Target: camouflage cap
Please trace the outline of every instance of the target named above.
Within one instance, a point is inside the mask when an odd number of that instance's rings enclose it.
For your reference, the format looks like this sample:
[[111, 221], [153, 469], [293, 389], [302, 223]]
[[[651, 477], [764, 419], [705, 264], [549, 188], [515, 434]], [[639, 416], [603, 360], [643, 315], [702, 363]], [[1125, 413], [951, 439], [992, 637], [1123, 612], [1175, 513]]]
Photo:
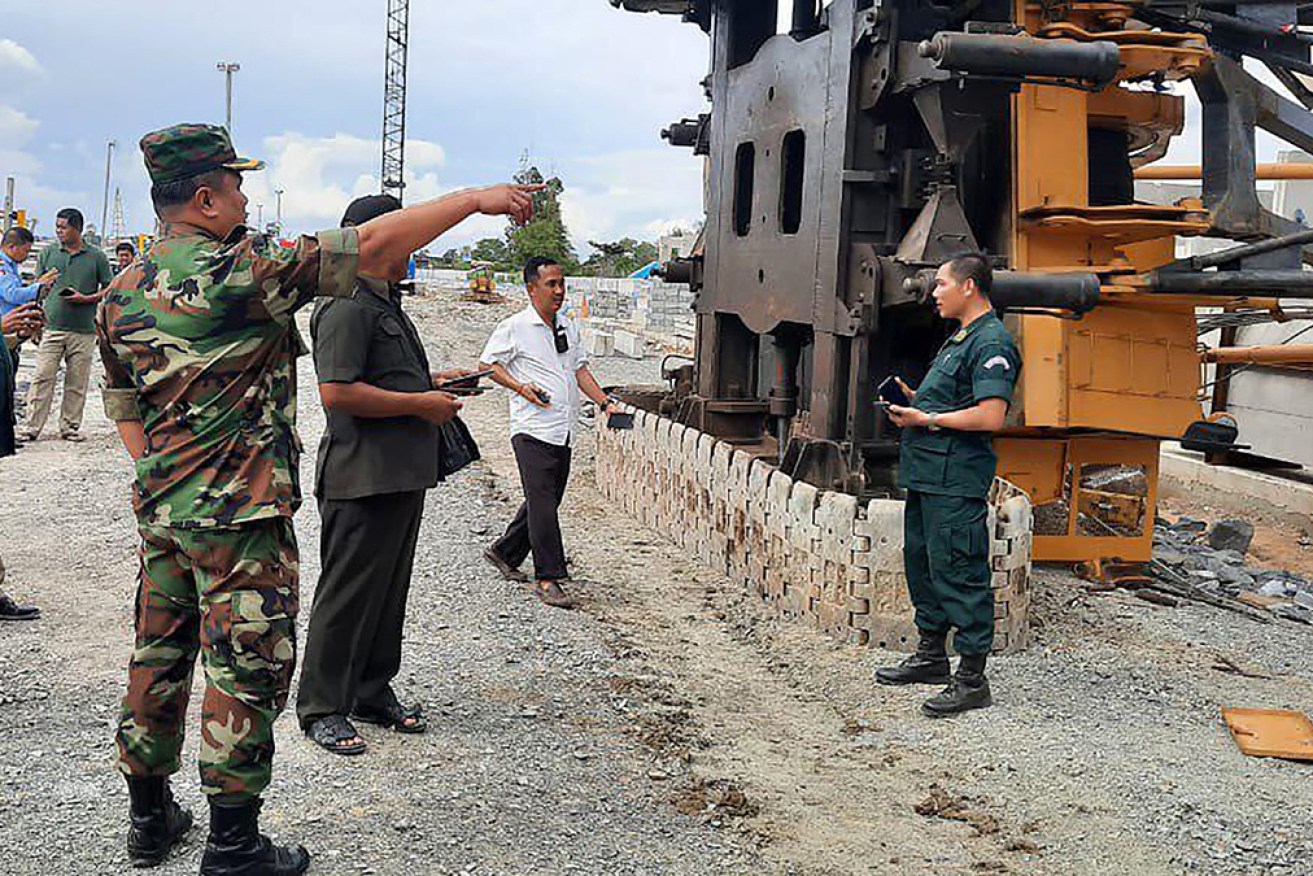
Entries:
[[264, 161], [237, 156], [226, 128], [219, 126], [195, 123], [176, 125], [146, 134], [140, 142], [148, 172], [154, 184], [174, 182], [222, 168], [237, 171], [252, 171], [264, 169]]

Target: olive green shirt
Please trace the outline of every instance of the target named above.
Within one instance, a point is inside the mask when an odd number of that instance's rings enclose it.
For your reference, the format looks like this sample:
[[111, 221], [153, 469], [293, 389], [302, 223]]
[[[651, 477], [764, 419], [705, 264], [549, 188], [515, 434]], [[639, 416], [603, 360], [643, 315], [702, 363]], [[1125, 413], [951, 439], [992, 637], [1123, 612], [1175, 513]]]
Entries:
[[[989, 398], [1001, 398], [1009, 403], [1022, 365], [1015, 342], [996, 314], [991, 311], [957, 332], [944, 343], [916, 393], [914, 406], [927, 413], [946, 413], [971, 408]], [[903, 488], [925, 493], [983, 499], [987, 498], [998, 465], [990, 433], [913, 427], [902, 430], [899, 481]]]
[[[384, 282], [361, 278], [354, 298], [318, 300], [310, 324], [315, 365], [319, 383], [363, 383], [393, 392], [422, 393], [433, 389], [429, 361], [417, 328], [403, 309], [400, 291]], [[356, 417], [338, 410], [326, 409], [327, 424], [319, 449], [316, 473], [316, 493], [320, 499], [351, 500], [371, 496], [429, 489], [440, 481], [440, 430], [436, 425], [416, 416], [381, 418]]]
[[60, 293], [69, 287], [84, 295], [95, 295], [113, 279], [114, 273], [106, 256], [102, 250], [84, 242], [81, 250], [72, 254], [61, 245], [51, 245], [41, 252], [38, 261], [38, 276], [55, 267], [60, 273], [52, 287], [44, 305], [48, 326], [52, 329], [87, 334], [95, 334], [95, 315], [97, 305], [93, 303], [79, 304], [70, 303]]

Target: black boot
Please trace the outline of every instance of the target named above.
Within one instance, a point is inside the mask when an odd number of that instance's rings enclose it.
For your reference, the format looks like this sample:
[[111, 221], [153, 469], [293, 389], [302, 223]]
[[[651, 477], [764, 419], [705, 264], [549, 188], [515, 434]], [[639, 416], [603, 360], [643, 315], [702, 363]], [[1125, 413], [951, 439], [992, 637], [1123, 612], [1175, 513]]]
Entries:
[[923, 713], [931, 717], [943, 717], [992, 705], [992, 697], [988, 681], [985, 675], [986, 655], [962, 656], [957, 671], [945, 689], [921, 705]]
[[127, 839], [127, 846], [130, 862], [133, 867], [152, 867], [162, 862], [173, 847], [193, 825], [193, 815], [173, 800], [167, 777], [128, 777], [131, 823]]
[[220, 804], [212, 801], [210, 805], [210, 832], [200, 866], [201, 876], [292, 876], [306, 872], [310, 864], [310, 855], [301, 845], [287, 847], [277, 846], [259, 832], [258, 823], [261, 801], [257, 798], [243, 804]]
[[876, 671], [875, 676], [878, 683], [889, 685], [930, 684], [946, 684], [949, 680], [950, 669], [946, 648], [946, 634], [934, 634], [921, 631], [917, 649], [913, 654], [895, 666], [882, 668]]

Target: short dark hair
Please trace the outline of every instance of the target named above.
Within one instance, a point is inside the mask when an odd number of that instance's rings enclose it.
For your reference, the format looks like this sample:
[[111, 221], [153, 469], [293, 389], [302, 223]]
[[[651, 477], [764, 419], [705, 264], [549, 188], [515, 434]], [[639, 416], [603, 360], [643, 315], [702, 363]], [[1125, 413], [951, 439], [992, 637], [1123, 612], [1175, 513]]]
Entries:
[[974, 281], [976, 287], [983, 296], [989, 298], [992, 289], [993, 271], [989, 258], [984, 253], [974, 252], [968, 252], [953, 257], [947, 264], [952, 275], [960, 282], [970, 280]]
[[121, 241], [116, 245], [115, 250], [116, 253], [125, 251], [133, 255], [137, 254], [135, 247], [130, 241]]
[[81, 211], [76, 208], [68, 207], [58, 211], [56, 215], [56, 220], [63, 219], [71, 226], [77, 230], [82, 231], [84, 227], [84, 217]]
[[215, 169], [198, 175], [170, 182], [152, 184], [151, 197], [156, 213], [161, 215], [171, 208], [187, 204], [201, 187], [219, 188], [226, 174], [237, 172], [224, 169]]
[[4, 233], [2, 242], [0, 240], [0, 245], [9, 246], [14, 246], [29, 245], [33, 244], [35, 239], [33, 233], [27, 228], [20, 226], [14, 226]]
[[531, 285], [539, 280], [541, 269], [553, 266], [560, 267], [560, 262], [550, 257], [540, 256], [536, 256], [529, 259], [526, 263], [523, 270], [524, 281], [526, 286]]

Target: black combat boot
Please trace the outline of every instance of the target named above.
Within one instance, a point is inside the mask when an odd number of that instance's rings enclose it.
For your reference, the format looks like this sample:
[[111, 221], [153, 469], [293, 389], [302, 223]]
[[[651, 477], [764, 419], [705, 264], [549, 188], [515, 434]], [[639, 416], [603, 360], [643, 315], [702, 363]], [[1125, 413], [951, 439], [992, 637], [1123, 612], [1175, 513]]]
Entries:
[[930, 684], [946, 684], [949, 680], [950, 670], [946, 647], [946, 633], [934, 634], [921, 631], [917, 649], [913, 654], [895, 666], [882, 668], [876, 671], [875, 676], [878, 683], [889, 685]]
[[310, 854], [301, 846], [276, 846], [265, 836], [259, 833], [258, 822], [261, 801], [257, 798], [247, 803], [235, 804], [210, 803], [210, 831], [200, 868], [201, 876], [293, 876], [307, 872], [310, 864]]
[[985, 675], [986, 655], [962, 656], [957, 671], [945, 689], [921, 705], [923, 713], [931, 717], [944, 717], [992, 705], [992, 698], [989, 684]]
[[139, 868], [156, 866], [166, 858], [173, 847], [193, 825], [193, 814], [174, 802], [167, 777], [128, 777], [131, 823], [126, 842], [131, 866]]

